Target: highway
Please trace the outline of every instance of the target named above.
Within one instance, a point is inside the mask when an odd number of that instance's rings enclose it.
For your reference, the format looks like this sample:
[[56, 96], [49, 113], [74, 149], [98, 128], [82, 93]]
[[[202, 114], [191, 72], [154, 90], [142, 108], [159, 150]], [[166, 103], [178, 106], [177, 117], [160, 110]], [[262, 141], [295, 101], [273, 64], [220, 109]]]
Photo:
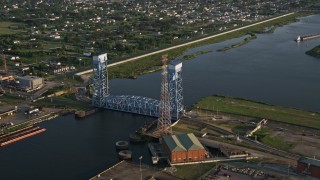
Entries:
[[[216, 37], [224, 35], [229, 33], [238, 31], [244, 29], [261, 24], [277, 19], [291, 15], [295, 13], [296, 12], [292, 12], [290, 13], [289, 13], [279, 16], [269, 19], [265, 20], [249, 25], [241, 27], [231, 30], [227, 31], [217, 34], [206, 37], [192, 41], [178, 45], [163, 49], [159, 50], [149, 53], [131, 58], [118, 62], [113, 63], [108, 65], [108, 67], [110, 67], [118, 65], [132, 61], [142, 58], [147, 57], [152, 55], [157, 54], [170, 50], [189, 45], [203, 41]], [[88, 70], [76, 73], [75, 75], [81, 75], [85, 74], [90, 73], [92, 72], [92, 68]]]

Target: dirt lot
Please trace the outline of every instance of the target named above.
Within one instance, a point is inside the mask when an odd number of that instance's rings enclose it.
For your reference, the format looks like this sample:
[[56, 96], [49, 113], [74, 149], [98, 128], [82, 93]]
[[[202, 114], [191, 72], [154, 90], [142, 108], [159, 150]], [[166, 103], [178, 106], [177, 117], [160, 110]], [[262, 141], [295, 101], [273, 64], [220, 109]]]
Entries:
[[318, 160], [320, 157], [320, 130], [313, 129], [301, 127], [285, 124], [270, 122], [267, 125], [268, 129], [271, 134], [271, 136], [275, 136], [279, 137], [285, 141], [291, 143], [295, 145], [290, 151], [294, 153], [310, 157], [314, 157], [315, 156]]
[[[265, 126], [268, 130], [270, 132], [270, 136], [276, 136], [286, 142], [294, 144], [294, 147], [289, 150], [293, 153], [301, 155], [310, 157], [314, 157], [320, 160], [320, 130], [304, 127], [293, 125], [271, 121], [268, 121], [267, 125]], [[198, 118], [196, 119], [210, 121], [215, 123], [215, 125], [222, 127], [227, 130], [232, 131], [236, 125], [236, 123], [232, 122], [236, 119], [242, 122], [256, 121], [256, 119], [247, 117], [234, 117], [226, 115], [219, 114], [219, 119], [215, 118], [214, 122], [212, 120], [213, 117], [217, 117], [217, 114], [213, 113], [214, 114], [203, 111], [194, 110], [190, 112], [189, 111], [188, 115], [193, 118]]]

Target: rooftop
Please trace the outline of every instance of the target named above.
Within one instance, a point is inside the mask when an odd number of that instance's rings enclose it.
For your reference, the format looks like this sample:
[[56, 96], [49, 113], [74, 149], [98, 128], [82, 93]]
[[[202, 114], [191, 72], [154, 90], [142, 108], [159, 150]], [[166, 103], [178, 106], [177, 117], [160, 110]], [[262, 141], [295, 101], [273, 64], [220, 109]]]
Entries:
[[307, 164], [313, 165], [319, 167], [320, 167], [320, 160], [310, 158], [306, 157], [302, 157], [300, 158], [299, 158], [298, 162], [301, 162]]
[[168, 145], [169, 149], [173, 152], [178, 151], [182, 151], [197, 150], [204, 149], [203, 145], [202, 145], [192, 132], [188, 134], [170, 135], [164, 136], [163, 138], [164, 142]]

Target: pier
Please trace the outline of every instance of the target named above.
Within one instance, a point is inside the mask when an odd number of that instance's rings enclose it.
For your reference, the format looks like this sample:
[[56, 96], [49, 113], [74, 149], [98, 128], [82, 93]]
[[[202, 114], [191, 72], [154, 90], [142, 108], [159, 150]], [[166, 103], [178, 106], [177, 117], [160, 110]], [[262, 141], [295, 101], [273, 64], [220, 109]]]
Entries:
[[94, 180], [115, 179], [151, 179], [152, 177], [156, 179], [175, 180], [181, 180], [181, 178], [176, 177], [165, 172], [163, 170], [150, 167], [144, 164], [140, 165], [132, 162], [126, 161], [122, 161], [111, 167], [91, 178], [90, 179], [90, 180]]
[[148, 147], [150, 152], [152, 155], [152, 162], [153, 164], [157, 164], [160, 159], [163, 159], [168, 160], [168, 156], [166, 154], [162, 149], [161, 144], [155, 143], [148, 143]]

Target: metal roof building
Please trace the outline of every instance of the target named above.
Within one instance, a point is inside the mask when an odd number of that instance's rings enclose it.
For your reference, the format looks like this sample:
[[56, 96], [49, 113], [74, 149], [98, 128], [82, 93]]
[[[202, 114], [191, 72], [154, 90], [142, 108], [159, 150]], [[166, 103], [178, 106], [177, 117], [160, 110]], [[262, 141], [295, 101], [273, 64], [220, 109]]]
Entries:
[[166, 152], [169, 156], [171, 163], [176, 163], [191, 162], [204, 160], [206, 151], [202, 144], [198, 140], [193, 133], [188, 133], [190, 134], [169, 135], [165, 136], [162, 137], [163, 141], [163, 147]]
[[308, 174], [309, 175], [318, 178], [320, 178], [320, 160], [310, 158], [306, 157], [302, 157], [298, 159], [297, 171], [300, 173]]

